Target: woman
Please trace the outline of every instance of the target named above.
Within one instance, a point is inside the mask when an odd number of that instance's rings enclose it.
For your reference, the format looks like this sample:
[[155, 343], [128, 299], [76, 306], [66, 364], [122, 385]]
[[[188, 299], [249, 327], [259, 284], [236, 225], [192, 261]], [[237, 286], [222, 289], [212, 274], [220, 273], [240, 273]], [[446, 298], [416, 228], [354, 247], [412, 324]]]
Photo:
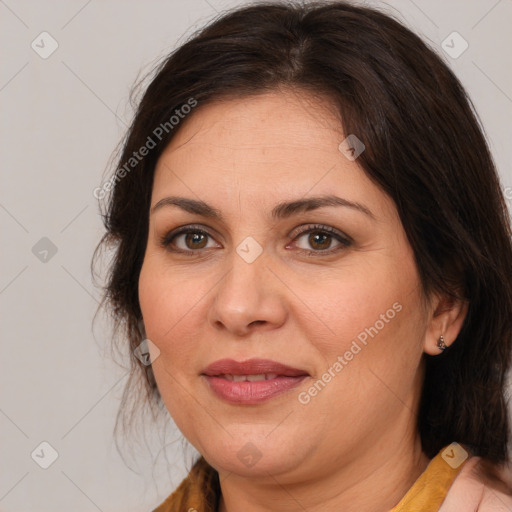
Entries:
[[497, 174], [479, 125], [463, 88], [441, 59], [407, 28], [378, 11], [341, 2], [305, 5], [277, 3], [240, 8], [221, 17], [171, 54], [158, 69], [140, 103], [109, 187], [113, 187], [105, 217], [106, 234], [102, 243], [116, 246], [105, 297], [135, 355], [149, 350], [149, 359], [134, 358], [127, 398], [143, 374], [149, 400], [166, 407], [179, 429], [201, 455], [182, 484], [156, 511], [253, 511], [342, 510], [346, 512], [512, 510], [507, 451], [508, 431], [504, 384], [512, 347], [512, 254], [510, 225]]

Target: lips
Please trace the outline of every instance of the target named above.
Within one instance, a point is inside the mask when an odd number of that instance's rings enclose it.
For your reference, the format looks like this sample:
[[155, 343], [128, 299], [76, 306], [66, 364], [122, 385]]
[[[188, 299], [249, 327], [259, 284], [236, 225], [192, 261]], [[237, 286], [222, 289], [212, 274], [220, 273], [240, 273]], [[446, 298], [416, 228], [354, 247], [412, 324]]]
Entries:
[[236, 404], [257, 404], [268, 400], [294, 388], [309, 376], [308, 372], [275, 361], [262, 359], [252, 359], [240, 362], [230, 359], [224, 359], [212, 363], [203, 370], [202, 374], [209, 385], [210, 390], [223, 400]]
[[279, 376], [284, 376], [295, 377], [309, 375], [306, 371], [288, 366], [271, 360], [261, 359], [252, 359], [240, 362], [230, 359], [222, 359], [211, 364], [203, 370], [203, 374], [208, 376], [235, 375], [239, 376], [246, 375], [275, 374]]

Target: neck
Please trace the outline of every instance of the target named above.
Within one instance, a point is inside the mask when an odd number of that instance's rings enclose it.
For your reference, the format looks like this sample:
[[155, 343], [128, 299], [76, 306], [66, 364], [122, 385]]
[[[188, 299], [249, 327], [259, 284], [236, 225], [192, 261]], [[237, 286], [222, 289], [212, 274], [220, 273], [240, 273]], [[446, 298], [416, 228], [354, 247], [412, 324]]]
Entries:
[[[225, 478], [221, 475], [221, 497], [218, 512], [233, 512], [241, 510], [248, 512], [266, 512], [278, 509], [283, 512], [294, 512], [304, 510], [311, 512], [325, 512], [342, 510], [346, 512], [387, 512], [398, 503], [429, 463], [429, 459], [421, 450], [421, 444], [419, 436], [405, 443], [403, 439], [392, 445], [382, 442], [344, 466], [341, 462], [336, 470], [327, 475], [323, 472], [318, 478], [299, 481], [282, 485], [279, 476], [270, 476], [261, 480], [248, 479], [232, 474]], [[383, 449], [383, 446], [392, 446], [392, 449]]]

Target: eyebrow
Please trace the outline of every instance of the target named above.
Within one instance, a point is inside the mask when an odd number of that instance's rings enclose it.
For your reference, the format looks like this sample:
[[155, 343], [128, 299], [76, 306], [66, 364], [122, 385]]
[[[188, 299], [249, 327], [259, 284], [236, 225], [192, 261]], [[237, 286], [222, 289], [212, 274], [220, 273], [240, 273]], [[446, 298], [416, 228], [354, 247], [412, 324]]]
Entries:
[[[375, 215], [365, 206], [357, 202], [350, 201], [334, 195], [325, 195], [323, 196], [313, 197], [280, 203], [275, 206], [271, 213], [272, 218], [277, 219], [285, 219], [297, 214], [314, 210], [325, 207], [347, 207], [361, 212], [375, 220]], [[162, 199], [155, 204], [151, 209], [151, 214], [166, 206], [176, 206], [187, 212], [205, 217], [223, 221], [223, 216], [219, 210], [200, 200], [195, 200], [188, 198], [174, 196], [170, 196]]]

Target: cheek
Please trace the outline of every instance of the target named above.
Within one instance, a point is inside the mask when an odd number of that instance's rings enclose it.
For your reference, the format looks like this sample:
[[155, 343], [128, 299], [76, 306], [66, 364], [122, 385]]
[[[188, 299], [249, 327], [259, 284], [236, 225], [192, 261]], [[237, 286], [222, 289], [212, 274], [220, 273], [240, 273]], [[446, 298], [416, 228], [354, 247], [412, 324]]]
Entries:
[[164, 314], [164, 307], [168, 312], [171, 306], [172, 311], [177, 304], [169, 304], [169, 300], [173, 300], [173, 295], [168, 288], [166, 280], [161, 278], [152, 264], [146, 259], [141, 270], [139, 281], [139, 301], [144, 321], [147, 337], [157, 343], [172, 325], [168, 316]]
[[[393, 387], [410, 385], [422, 354], [422, 343], [426, 325], [422, 307], [419, 277], [412, 258], [379, 257], [351, 272], [341, 272], [338, 277], [330, 275], [328, 279], [320, 279], [316, 281], [317, 286], [310, 288], [306, 295], [309, 311], [303, 310], [311, 321], [311, 310], [315, 313], [314, 321], [302, 322], [301, 329], [308, 334], [308, 338], [328, 369], [338, 361], [337, 369], [348, 379], [343, 385], [355, 386], [362, 392], [359, 382], [361, 378], [373, 378], [372, 374], [366, 375], [371, 369], [385, 376]], [[295, 318], [301, 323], [301, 315], [296, 313]], [[337, 379], [340, 386], [343, 379]]]
[[[406, 279], [385, 278], [381, 273], [369, 273], [344, 281], [344, 286], [332, 285], [324, 288], [325, 294], [309, 295], [311, 310], [321, 311], [322, 322], [316, 324], [327, 335], [319, 336], [311, 326], [302, 325], [315, 349], [318, 361], [323, 361], [321, 374], [315, 376], [327, 385], [316, 386], [320, 391], [309, 387], [301, 397], [302, 403], [311, 400], [314, 408], [341, 420], [328, 427], [333, 436], [337, 436], [336, 425], [344, 424], [348, 432], [352, 429], [364, 431], [366, 423], [373, 425], [394, 421], [403, 411], [404, 403], [412, 406], [413, 394], [416, 389], [416, 377], [421, 359], [424, 322], [420, 306], [421, 295], [413, 274]], [[323, 324], [329, 327], [328, 331]]]
[[173, 389], [173, 393], [180, 391], [175, 389], [179, 384], [171, 378], [163, 387], [158, 376], [165, 370], [174, 375], [178, 375], [187, 380], [196, 377], [201, 368], [201, 355], [205, 348], [200, 344], [206, 330], [205, 324], [207, 315], [205, 309], [215, 278], [207, 279], [198, 279], [197, 272], [185, 271], [181, 269], [170, 268], [161, 255], [150, 255], [144, 260], [139, 279], [139, 300], [147, 337], [158, 347], [160, 354], [154, 369], [156, 379], [161, 390]]
[[139, 280], [139, 299], [147, 337], [158, 347], [160, 353], [153, 363], [153, 371], [158, 388], [166, 407], [180, 429], [189, 430], [188, 419], [193, 411], [190, 399], [190, 391], [185, 390], [188, 386], [188, 374], [193, 375], [198, 351], [194, 341], [197, 337], [197, 331], [192, 332], [194, 310], [193, 305], [197, 303], [197, 290], [190, 286], [190, 280], [177, 277], [180, 273], [166, 272], [157, 259], [149, 257], [144, 260]]
[[160, 256], [146, 255], [139, 278], [139, 299], [148, 338], [150, 334], [158, 341], [163, 342], [175, 332], [186, 324], [186, 318], [194, 315], [194, 306], [205, 292], [199, 287], [192, 277], [179, 270], [169, 269]]
[[[325, 333], [324, 339], [331, 344], [333, 348], [342, 348], [346, 343], [361, 334], [360, 338], [364, 340], [364, 333], [371, 329], [373, 333], [375, 324], [378, 331], [383, 333], [391, 331], [391, 324], [398, 324], [403, 316], [403, 310], [413, 298], [411, 292], [411, 282], [401, 281], [393, 277], [392, 270], [382, 265], [377, 265], [359, 272], [340, 273], [339, 277], [331, 275], [324, 280], [316, 280], [316, 286], [297, 293], [307, 297], [307, 305], [309, 309], [308, 317], [312, 316], [311, 312], [315, 313], [317, 332]], [[310, 321], [309, 330], [313, 327]], [[305, 329], [309, 328], [304, 324]]]
[[161, 358], [166, 359], [178, 350], [181, 358], [186, 355], [183, 351], [183, 347], [179, 347], [179, 341], [183, 337], [176, 334], [186, 325], [185, 320], [192, 307], [188, 305], [193, 299], [187, 292], [191, 286], [185, 287], [176, 282], [176, 273], [165, 273], [156, 260], [150, 257], [145, 259], [139, 279], [139, 300], [144, 322], [147, 337], [159, 348]]

